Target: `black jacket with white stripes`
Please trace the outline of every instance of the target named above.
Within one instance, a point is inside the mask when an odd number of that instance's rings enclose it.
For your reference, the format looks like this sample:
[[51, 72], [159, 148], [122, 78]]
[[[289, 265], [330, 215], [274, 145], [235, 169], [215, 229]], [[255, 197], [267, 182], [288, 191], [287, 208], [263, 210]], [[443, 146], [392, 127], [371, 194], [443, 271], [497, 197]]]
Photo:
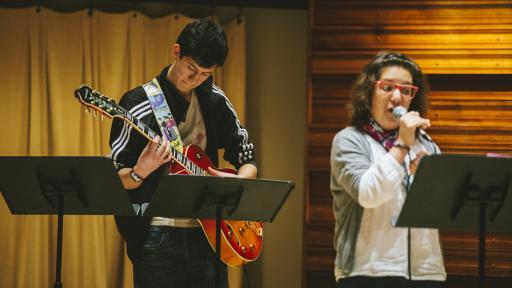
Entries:
[[[207, 146], [205, 151], [214, 164], [218, 166], [218, 149], [225, 149], [224, 158], [238, 169], [242, 165], [250, 163], [256, 165], [255, 159], [254, 146], [250, 140], [247, 131], [242, 126], [233, 107], [221, 89], [213, 84], [213, 78], [209, 77], [202, 85], [195, 89], [205, 125]], [[127, 123], [119, 119], [115, 119], [112, 124], [110, 138], [111, 156], [117, 168], [132, 167], [137, 163], [138, 158], [149, 141]], [[116, 223], [120, 232], [126, 241], [128, 248], [128, 254], [132, 260], [136, 259], [148, 231], [150, 218], [142, 217], [116, 217]], [[119, 105], [125, 108], [134, 116], [143, 122], [160, 135], [161, 133], [145, 92], [141, 85], [124, 94], [120, 101]], [[177, 125], [183, 120], [188, 108], [188, 103], [177, 91], [167, 78], [168, 66], [156, 77], [165, 96]], [[139, 188], [134, 190], [127, 190], [130, 200], [136, 204], [142, 204], [150, 201], [152, 194], [158, 183], [160, 177], [165, 172], [167, 163], [147, 177]]]

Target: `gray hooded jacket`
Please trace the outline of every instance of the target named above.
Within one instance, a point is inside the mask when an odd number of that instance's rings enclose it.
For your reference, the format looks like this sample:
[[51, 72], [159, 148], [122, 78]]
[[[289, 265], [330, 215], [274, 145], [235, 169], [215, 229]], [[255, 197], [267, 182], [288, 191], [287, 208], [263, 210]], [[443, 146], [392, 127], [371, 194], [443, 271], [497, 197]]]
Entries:
[[[380, 151], [379, 161], [374, 161], [375, 149], [379, 144], [363, 132], [354, 127], [348, 127], [337, 133], [333, 140], [330, 160], [331, 168], [330, 188], [333, 198], [333, 209], [335, 218], [334, 247], [337, 252], [335, 262], [335, 273], [337, 279], [349, 276], [359, 275], [374, 276], [402, 276], [408, 260], [403, 258], [401, 254], [391, 261], [377, 257], [374, 262], [380, 262], [381, 267], [397, 266], [383, 272], [370, 264], [358, 263], [360, 271], [353, 271], [356, 257], [361, 261], [367, 261], [369, 252], [364, 252], [360, 255], [356, 255], [356, 246], [365, 212], [372, 216], [367, 216], [365, 226], [364, 237], [379, 237], [373, 235], [372, 228], [386, 229], [395, 233], [394, 229], [400, 229], [381, 223], [389, 223], [388, 219], [382, 220], [375, 216], [385, 214], [377, 209], [389, 209], [391, 201], [399, 195], [399, 191], [404, 191], [406, 175], [404, 168], [390, 155]], [[417, 257], [416, 261], [423, 262], [416, 265], [417, 274], [416, 279], [435, 280], [444, 280], [446, 276], [444, 268], [437, 230], [433, 229], [416, 229], [416, 238], [425, 237], [437, 243], [424, 247], [418, 247], [417, 256], [421, 253], [426, 256]], [[426, 150], [430, 154], [439, 154], [440, 150], [427, 134], [421, 134], [416, 144]], [[404, 237], [398, 237], [402, 240], [387, 239], [384, 241], [402, 241]], [[396, 209], [401, 209], [401, 204], [395, 205]], [[375, 243], [382, 243], [378, 238]], [[407, 244], [404, 244], [406, 250]]]

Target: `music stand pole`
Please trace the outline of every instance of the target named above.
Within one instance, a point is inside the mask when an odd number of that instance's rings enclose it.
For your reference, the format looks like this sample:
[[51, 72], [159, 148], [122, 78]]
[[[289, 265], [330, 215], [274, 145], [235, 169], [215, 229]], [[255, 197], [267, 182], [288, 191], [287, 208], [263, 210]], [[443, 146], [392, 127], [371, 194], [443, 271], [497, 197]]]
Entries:
[[[481, 202], [479, 204], [479, 261], [479, 287], [484, 288], [485, 282], [485, 256], [486, 224], [486, 218], [487, 204], [486, 200], [481, 198]], [[484, 192], [481, 192], [481, 197], [483, 197]]]
[[58, 193], [58, 218], [57, 241], [57, 247], [56, 270], [56, 278], [55, 282], [53, 286], [55, 288], [62, 288], [61, 276], [62, 260], [62, 256], [63, 234], [63, 213], [64, 199], [63, 195], [60, 190]]
[[234, 188], [227, 186], [217, 186], [213, 185], [206, 188], [205, 194], [201, 198], [198, 209], [202, 207], [215, 209], [215, 240], [216, 238], [215, 249], [216, 260], [215, 267], [215, 288], [221, 288], [220, 273], [222, 263], [221, 260], [221, 232], [222, 214], [225, 207], [228, 211], [232, 211], [238, 207], [238, 203], [243, 192], [242, 187], [238, 186]]

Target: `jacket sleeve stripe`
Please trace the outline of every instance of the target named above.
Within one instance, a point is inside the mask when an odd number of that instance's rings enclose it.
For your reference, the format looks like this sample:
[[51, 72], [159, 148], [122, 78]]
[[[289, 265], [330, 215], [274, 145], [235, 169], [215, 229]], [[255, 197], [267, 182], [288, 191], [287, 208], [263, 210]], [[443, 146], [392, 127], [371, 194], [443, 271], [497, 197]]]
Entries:
[[116, 150], [112, 150], [112, 159], [116, 162], [117, 162], [117, 158], [119, 154], [125, 147], [129, 141], [132, 128], [133, 127], [128, 124], [124, 124], [128, 126], [129, 126], [127, 130], [126, 137], [125, 141], [121, 142], [121, 146]]
[[[130, 139], [130, 135], [132, 130], [132, 126], [126, 122], [125, 122], [122, 130], [118, 138], [113, 142], [111, 156], [114, 161], [116, 161], [118, 156], [120, 152], [122, 152], [128, 143]], [[152, 112], [150, 105], [148, 100], [135, 106], [128, 111], [136, 118], [141, 119]]]
[[[127, 136], [125, 140], [120, 143], [121, 146], [120, 147], [116, 147], [116, 151], [113, 150], [112, 155], [113, 153], [113, 160], [116, 161], [118, 156], [120, 152], [122, 152], [128, 143], [129, 142], [132, 129], [132, 126], [126, 123], [124, 124], [128, 126], [129, 126], [126, 133]], [[137, 115], [133, 115], [136, 117], [139, 119], [140, 119], [149, 114], [153, 112], [151, 110], [147, 110], [146, 112], [137, 117]]]
[[232, 104], [226, 96], [224, 92], [217, 86], [213, 85], [212, 87], [214, 92], [222, 95], [225, 99], [228, 107], [235, 117], [236, 119], [236, 123], [238, 130], [237, 134], [242, 136], [242, 141], [240, 144], [243, 152], [240, 152], [238, 159], [239, 164], [243, 164], [245, 161], [253, 159], [253, 144], [249, 142], [248, 131], [242, 127], [236, 112]]
[[[132, 127], [127, 123], [125, 121], [123, 128], [119, 137], [113, 142], [112, 146], [112, 150], [116, 150], [121, 144], [122, 146], [127, 136], [125, 135], [130, 132], [126, 131], [128, 127]], [[138, 118], [139, 119], [146, 115], [140, 116], [138, 116], [142, 113], [146, 113], [151, 111], [149, 105], [141, 107], [140, 108], [140, 104], [133, 108], [129, 111], [133, 116]], [[149, 100], [142, 103], [144, 103], [149, 104]]]
[[135, 106], [128, 111], [133, 114], [137, 112], [134, 111], [140, 111], [140, 107], [141, 108], [145, 106], [151, 107], [149, 105], [149, 100], [145, 100], [147, 101], [144, 101]]
[[111, 145], [112, 149], [115, 149], [120, 141], [122, 141], [122, 139], [126, 136], [124, 136], [129, 125], [128, 126], [126, 122], [123, 122], [123, 127], [121, 131], [120, 135]]

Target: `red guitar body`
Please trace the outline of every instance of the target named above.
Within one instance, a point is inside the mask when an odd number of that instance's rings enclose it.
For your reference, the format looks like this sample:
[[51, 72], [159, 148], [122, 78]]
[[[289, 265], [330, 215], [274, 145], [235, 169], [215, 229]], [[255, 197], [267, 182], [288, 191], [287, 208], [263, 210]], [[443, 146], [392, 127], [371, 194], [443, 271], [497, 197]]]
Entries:
[[[263, 243], [263, 227], [261, 222], [239, 221], [225, 220], [221, 222], [221, 258], [227, 265], [234, 266], [240, 266], [248, 262], [254, 261], [259, 257]], [[208, 156], [198, 147], [194, 145], [185, 146], [183, 153], [187, 158], [206, 171], [208, 167], [215, 168]], [[215, 224], [215, 219], [198, 219], [201, 226], [213, 250], [215, 250], [216, 245]], [[170, 174], [193, 174], [175, 161], [171, 161]], [[221, 171], [233, 174], [236, 174], [236, 171], [231, 169], [222, 169]]]

